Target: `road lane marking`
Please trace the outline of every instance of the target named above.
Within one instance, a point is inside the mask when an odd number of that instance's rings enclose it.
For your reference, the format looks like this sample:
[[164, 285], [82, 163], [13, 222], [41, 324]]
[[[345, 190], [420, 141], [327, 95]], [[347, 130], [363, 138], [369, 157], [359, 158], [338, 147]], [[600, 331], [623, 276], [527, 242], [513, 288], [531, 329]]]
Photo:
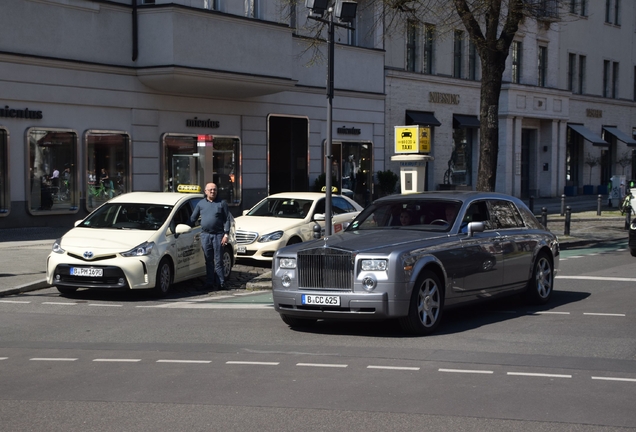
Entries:
[[10, 300], [0, 300], [0, 303], [14, 303], [25, 304], [32, 303], [29, 301], [11, 300]]
[[441, 368], [437, 370], [440, 372], [457, 373], [464, 373], [485, 374], [493, 374], [494, 372], [495, 371], [483, 370], [473, 370], [453, 369], [445, 369]]
[[636, 382], [636, 379], [631, 378], [627, 378], [607, 377], [602, 377], [592, 376], [591, 379], [596, 380], [616, 381], [629, 382]]
[[267, 362], [247, 361], [227, 361], [226, 364], [241, 365], [262, 365], [275, 366], [281, 364], [278, 362]]
[[79, 359], [75, 358], [31, 358], [28, 360], [33, 361], [75, 361]]
[[97, 358], [99, 359], [94, 359], [91, 361], [96, 362], [139, 362], [142, 360], [140, 359], [101, 359]]
[[535, 311], [537, 312], [532, 312], [529, 314], [534, 315], [542, 315], [546, 314], [563, 315], [570, 315], [570, 312], [566, 312], [548, 311]]
[[329, 364], [309, 363], [297, 363], [296, 366], [309, 367], [315, 367], [336, 368], [345, 368], [349, 366], [346, 364]]
[[554, 278], [559, 279], [584, 280], [597, 281], [608, 281], [629, 282], [636, 282], [636, 278], [609, 277], [599, 276], [570, 276], [558, 275]]
[[626, 315], [627, 314], [615, 313], [583, 313], [583, 315], [598, 316], [606, 316], [625, 317]]
[[551, 374], [539, 373], [514, 372], [507, 372], [507, 375], [518, 376], [540, 377], [557, 378], [572, 378], [572, 375]]
[[161, 359], [156, 361], [158, 363], [176, 363], [197, 364], [208, 364], [212, 362], [209, 360], [175, 360], [165, 359]]
[[410, 367], [390, 366], [385, 366], [369, 365], [368, 364], [367, 369], [373, 369], [394, 370], [402, 370], [419, 371], [421, 367]]
[[106, 307], [121, 307], [124, 305], [118, 304], [88, 304], [88, 306]]
[[0, 360], [6, 360], [9, 358], [7, 357], [0, 357]]
[[61, 302], [44, 302], [41, 304], [52, 305], [77, 305], [77, 303]]

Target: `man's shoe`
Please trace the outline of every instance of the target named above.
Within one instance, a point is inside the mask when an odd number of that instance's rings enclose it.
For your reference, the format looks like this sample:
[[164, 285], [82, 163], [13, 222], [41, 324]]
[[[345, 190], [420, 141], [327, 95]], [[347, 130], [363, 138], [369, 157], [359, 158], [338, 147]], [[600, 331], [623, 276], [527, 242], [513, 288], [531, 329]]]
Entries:
[[223, 284], [220, 284], [219, 289], [222, 290], [229, 290], [229, 288], [225, 283], [221, 283]]

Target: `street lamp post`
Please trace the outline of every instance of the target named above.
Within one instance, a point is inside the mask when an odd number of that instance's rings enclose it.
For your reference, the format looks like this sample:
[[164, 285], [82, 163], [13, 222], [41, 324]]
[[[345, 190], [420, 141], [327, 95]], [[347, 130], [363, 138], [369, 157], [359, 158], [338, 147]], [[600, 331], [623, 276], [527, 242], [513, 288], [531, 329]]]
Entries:
[[[309, 15], [308, 18], [327, 24], [328, 28], [328, 60], [326, 89], [327, 95], [327, 135], [325, 149], [325, 187], [326, 191], [325, 204], [325, 236], [332, 235], [332, 178], [331, 173], [333, 156], [332, 151], [332, 103], [334, 95], [334, 62], [335, 26], [342, 27], [348, 29], [354, 29], [350, 24], [355, 17], [357, 3], [350, 1], [345, 1], [337, 0], [335, 7], [329, 5], [330, 0], [306, 0], [306, 5], [316, 16]], [[334, 21], [334, 15], [341, 21], [346, 24], [338, 23]], [[328, 14], [328, 19], [321, 18], [326, 11]]]

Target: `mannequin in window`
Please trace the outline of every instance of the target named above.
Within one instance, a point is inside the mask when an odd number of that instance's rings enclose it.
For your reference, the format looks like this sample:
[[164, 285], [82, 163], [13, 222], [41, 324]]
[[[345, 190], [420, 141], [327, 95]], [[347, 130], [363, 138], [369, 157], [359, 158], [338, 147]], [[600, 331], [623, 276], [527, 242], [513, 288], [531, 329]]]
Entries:
[[355, 190], [355, 178], [357, 170], [354, 155], [349, 155], [347, 160], [343, 161], [343, 188], [349, 189], [351, 190]]

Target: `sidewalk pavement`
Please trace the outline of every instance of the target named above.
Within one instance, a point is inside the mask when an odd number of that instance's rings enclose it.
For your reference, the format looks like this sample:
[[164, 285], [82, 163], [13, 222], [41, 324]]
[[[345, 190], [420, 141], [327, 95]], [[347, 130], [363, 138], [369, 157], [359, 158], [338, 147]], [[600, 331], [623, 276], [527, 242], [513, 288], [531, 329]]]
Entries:
[[[587, 246], [604, 242], [627, 240], [628, 232], [625, 228], [625, 216], [620, 215], [618, 209], [608, 207], [606, 196], [601, 205], [601, 216], [597, 214], [598, 208], [597, 195], [586, 195], [575, 197], [566, 197], [564, 202], [559, 198], [534, 198], [532, 208], [537, 218], [541, 221], [542, 208], [547, 208], [547, 228], [557, 235], [563, 250]], [[30, 228], [0, 229], [0, 297], [44, 288], [48, 287], [45, 272], [46, 260], [54, 240], [62, 236], [69, 228], [59, 227], [36, 227]], [[229, 282], [229, 288], [239, 290], [258, 290], [271, 289], [271, 272], [269, 267], [240, 262], [234, 266]], [[565, 235], [565, 216], [560, 216], [561, 208], [571, 207], [571, 216], [570, 235]]]

